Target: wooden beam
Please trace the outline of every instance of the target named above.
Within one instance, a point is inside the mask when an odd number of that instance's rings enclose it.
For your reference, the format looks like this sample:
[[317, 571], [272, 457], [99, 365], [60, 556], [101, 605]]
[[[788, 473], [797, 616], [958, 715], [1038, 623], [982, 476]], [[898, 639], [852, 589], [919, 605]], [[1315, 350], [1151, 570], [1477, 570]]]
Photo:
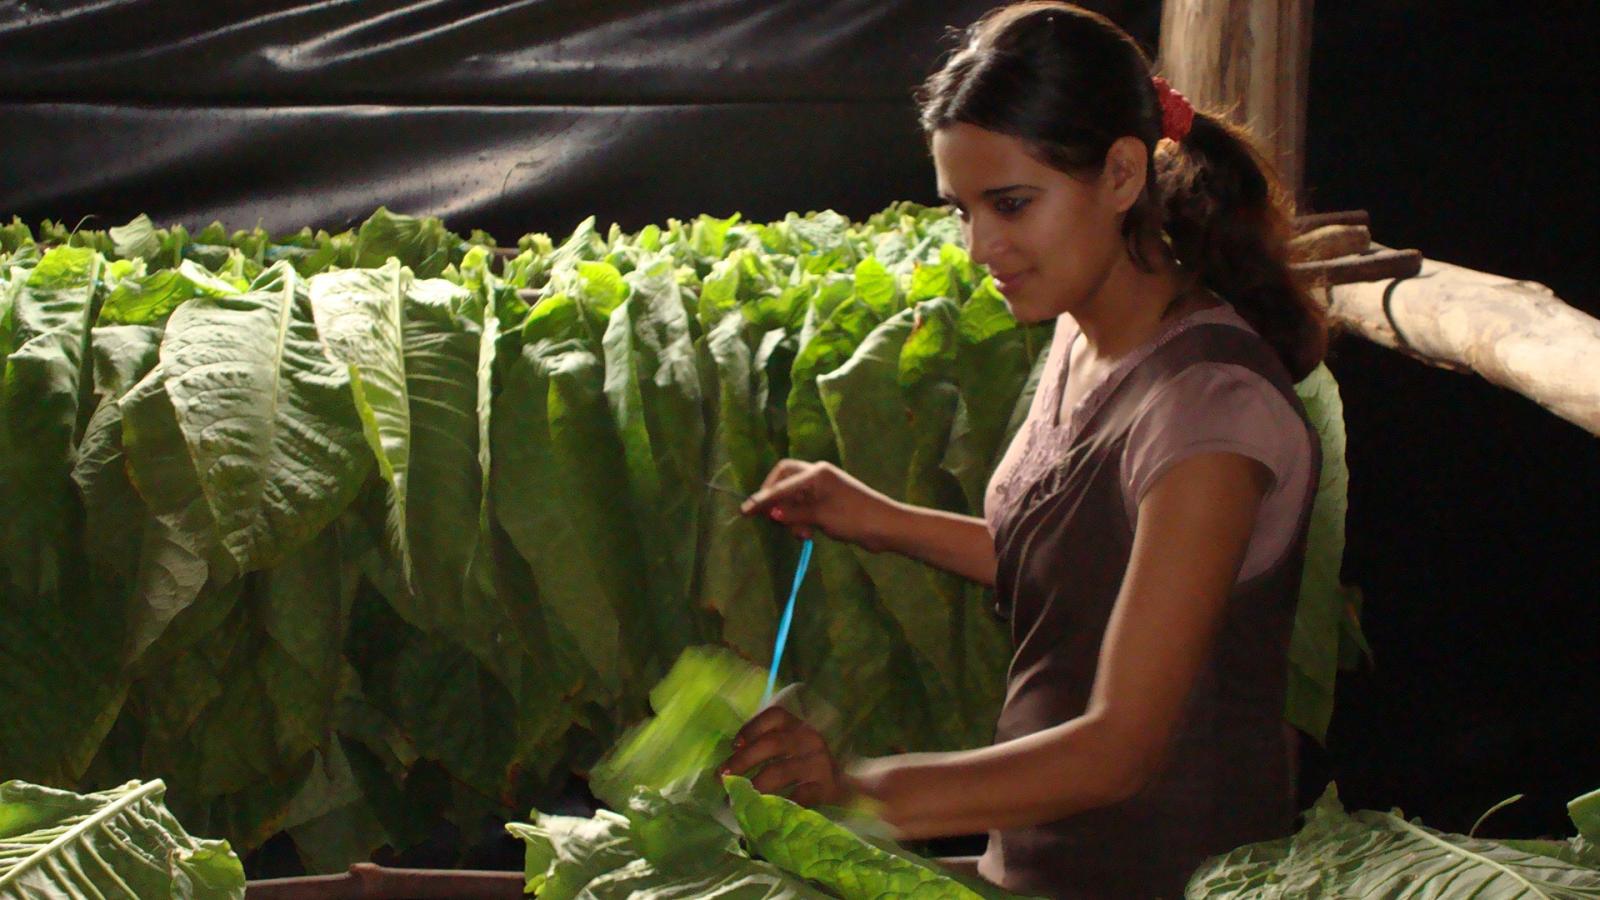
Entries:
[[1570, 306], [1543, 285], [1480, 272], [1427, 259], [1417, 277], [1336, 285], [1326, 290], [1332, 322], [1371, 341], [1403, 352], [1432, 365], [1476, 373], [1490, 382], [1522, 394], [1558, 416], [1600, 436], [1600, 321]]
[[1310, 53], [1313, 0], [1164, 0], [1158, 66], [1168, 80], [1202, 110], [1229, 114], [1233, 121], [1249, 127], [1278, 168], [1283, 185], [1297, 197], [1303, 196], [1306, 108]]

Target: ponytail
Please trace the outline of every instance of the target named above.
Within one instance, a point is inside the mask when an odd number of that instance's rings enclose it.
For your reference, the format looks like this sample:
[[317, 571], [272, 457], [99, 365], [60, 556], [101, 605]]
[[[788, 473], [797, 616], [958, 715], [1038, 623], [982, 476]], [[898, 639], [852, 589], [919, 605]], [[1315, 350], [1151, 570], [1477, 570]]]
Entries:
[[1293, 235], [1289, 203], [1276, 178], [1273, 166], [1253, 143], [1247, 131], [1221, 118], [1198, 112], [1182, 143], [1163, 142], [1153, 155], [1156, 184], [1150, 199], [1160, 204], [1160, 219], [1173, 256], [1199, 283], [1228, 301], [1275, 350], [1296, 382], [1305, 377], [1321, 362], [1327, 347], [1326, 314], [1289, 268], [1289, 242]]

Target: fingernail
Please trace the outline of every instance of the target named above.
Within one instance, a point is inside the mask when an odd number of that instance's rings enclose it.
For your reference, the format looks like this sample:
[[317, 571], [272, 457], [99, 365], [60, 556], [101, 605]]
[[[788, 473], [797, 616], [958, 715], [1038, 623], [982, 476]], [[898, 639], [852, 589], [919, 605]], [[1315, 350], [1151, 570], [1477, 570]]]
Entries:
[[724, 776], [731, 774], [731, 769], [725, 765], [718, 770], [718, 774]]
[[785, 517], [781, 510], [774, 508], [770, 513], [770, 517], [775, 521], [783, 521]]

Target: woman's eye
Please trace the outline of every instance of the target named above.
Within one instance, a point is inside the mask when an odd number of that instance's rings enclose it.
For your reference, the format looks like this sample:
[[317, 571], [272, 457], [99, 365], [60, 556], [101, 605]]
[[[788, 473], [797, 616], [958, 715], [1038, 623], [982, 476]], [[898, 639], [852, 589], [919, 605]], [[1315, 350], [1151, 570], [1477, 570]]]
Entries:
[[1026, 207], [1029, 202], [1027, 198], [1011, 197], [1001, 197], [995, 201], [995, 207], [997, 211], [1003, 215], [1013, 215], [1019, 212]]

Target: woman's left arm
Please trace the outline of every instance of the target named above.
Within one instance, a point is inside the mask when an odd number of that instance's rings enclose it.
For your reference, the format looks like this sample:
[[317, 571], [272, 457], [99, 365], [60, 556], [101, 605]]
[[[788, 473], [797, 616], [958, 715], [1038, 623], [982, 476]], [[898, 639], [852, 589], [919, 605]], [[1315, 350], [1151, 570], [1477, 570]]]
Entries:
[[904, 755], [857, 762], [845, 776], [845, 786], [876, 801], [880, 815], [906, 840], [1039, 824], [1128, 799], [1156, 775], [1188, 694], [1206, 660], [1227, 599], [1242, 564], [1259, 507], [1272, 478], [1266, 465], [1236, 453], [1216, 452], [1193, 456], [1174, 465], [1153, 482], [1139, 506], [1130, 560], [1103, 641], [1089, 704], [1082, 716], [1052, 728], [991, 747], [960, 752]]

